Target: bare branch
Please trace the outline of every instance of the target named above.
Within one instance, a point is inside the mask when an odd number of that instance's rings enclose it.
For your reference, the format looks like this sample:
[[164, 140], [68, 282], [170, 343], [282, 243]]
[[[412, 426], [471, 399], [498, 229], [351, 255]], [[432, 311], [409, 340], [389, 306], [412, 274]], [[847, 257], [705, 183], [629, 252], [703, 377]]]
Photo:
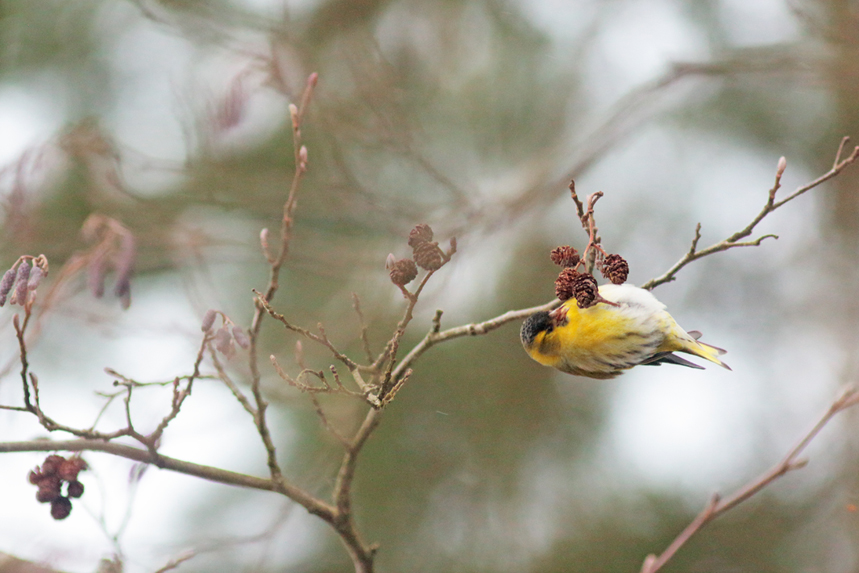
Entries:
[[282, 473], [277, 461], [276, 450], [265, 417], [268, 404], [263, 396], [261, 388], [261, 375], [259, 370], [257, 346], [262, 320], [267, 311], [261, 302], [270, 303], [279, 287], [280, 270], [288, 255], [292, 234], [293, 214], [296, 204], [296, 196], [307, 167], [307, 151], [301, 144], [301, 125], [314, 91], [318, 77], [314, 72], [308, 77], [299, 108], [290, 103], [290, 111], [293, 127], [293, 144], [295, 171], [287, 198], [284, 204], [281, 226], [281, 249], [277, 256], [272, 255], [269, 248], [267, 234], [261, 238], [265, 255], [270, 264], [269, 282], [265, 294], [257, 298], [254, 315], [248, 334], [250, 339], [249, 352], [249, 366], [251, 373], [251, 391], [256, 405], [254, 418], [257, 429], [267, 453], [267, 462], [272, 478], [277, 481], [282, 479]]
[[25, 317], [23, 325], [21, 325], [18, 314], [13, 315], [13, 324], [18, 342], [19, 348], [19, 355], [21, 366], [21, 374], [23, 389], [25, 408], [32, 412], [36, 412], [31, 402], [29, 383], [29, 364], [27, 356], [27, 349], [25, 339], [25, 333], [29, 320], [30, 314], [29, 309], [25, 309]]
[[300, 488], [283, 481], [256, 477], [165, 456], [143, 449], [101, 440], [80, 439], [61, 441], [37, 440], [22, 442], [10, 442], [0, 443], [0, 453], [15, 452], [60, 451], [98, 451], [139, 462], [151, 464], [163, 469], [228, 485], [281, 493], [306, 508], [309, 512], [329, 521], [333, 519], [335, 508], [312, 496]]
[[153, 573], [164, 573], [171, 570], [178, 568], [182, 563], [189, 560], [193, 558], [197, 555], [197, 552], [192, 550], [188, 550], [173, 558], [167, 563]]
[[283, 314], [277, 313], [259, 291], [252, 289], [256, 296], [256, 300], [259, 306], [270, 316], [283, 324], [285, 328], [301, 335], [328, 348], [337, 360], [341, 361], [345, 365], [351, 370], [355, 369], [358, 365], [347, 356], [338, 351], [326, 336], [324, 330], [321, 325], [317, 325], [320, 330], [319, 335], [301, 327], [294, 325], [287, 321]]
[[424, 337], [402, 360], [392, 374], [393, 380], [398, 380], [414, 362], [418, 358], [431, 347], [442, 342], [465, 336], [476, 336], [486, 334], [513, 321], [526, 318], [535, 312], [551, 310], [559, 305], [561, 301], [555, 300], [539, 306], [518, 310], [510, 311], [486, 321], [458, 326], [444, 331], [440, 331], [441, 311], [437, 311], [431, 330]]
[[859, 391], [854, 388], [848, 388], [832, 403], [826, 412], [803, 438], [795, 445], [779, 463], [723, 500], [718, 494], [714, 495], [704, 509], [678, 536], [660, 556], [649, 555], [642, 566], [641, 573], [654, 573], [661, 569], [691, 537], [703, 528], [706, 524], [750, 498], [781, 477], [794, 470], [804, 467], [807, 462], [798, 458], [805, 449], [819, 433], [838, 413], [859, 403]]
[[756, 226], [768, 215], [780, 207], [821, 184], [833, 178], [859, 158], [859, 146], [855, 147], [853, 151], [848, 157], [841, 159], [844, 148], [850, 138], [844, 137], [840, 143], [832, 169], [810, 182], [800, 187], [780, 201], [775, 201], [776, 193], [781, 186], [781, 179], [786, 167], [786, 162], [783, 157], [779, 159], [774, 185], [770, 190], [765, 205], [747, 226], [729, 237], [702, 250], [697, 250], [700, 233], [701, 224], [697, 223], [695, 235], [690, 250], [664, 274], [641, 285], [643, 289], [651, 290], [657, 286], [674, 280], [678, 272], [691, 262], [712, 254], [739, 247], [759, 246], [762, 241], [767, 238], [779, 238], [775, 235], [769, 233], [751, 241], [740, 241], [752, 234]]
[[[209, 337], [205, 335], [200, 346], [194, 365], [193, 373], [186, 383], [185, 388], [180, 390], [180, 379], [176, 378], [174, 382], [174, 390], [171, 411], [166, 415], [155, 429], [146, 438], [145, 443], [154, 450], [168, 424], [177, 417], [185, 400], [191, 393], [194, 380], [200, 376], [200, 366], [205, 355], [205, 351], [209, 342]], [[129, 415], [129, 427], [130, 425], [130, 413]], [[130, 388], [129, 390], [129, 399], [130, 397]]]
[[350, 444], [348, 439], [346, 438], [332, 426], [326, 415], [316, 394], [312, 393], [309, 395], [316, 412], [319, 417], [321, 422], [327, 431], [333, 435], [345, 448], [348, 448]]
[[227, 373], [217, 357], [215, 350], [209, 342], [208, 347], [210, 356], [220, 379], [227, 387], [242, 406], [253, 418], [257, 415], [256, 410], [249, 400], [233, 381]]
[[373, 356], [368, 337], [368, 329], [360, 304], [360, 300], [357, 293], [352, 292], [353, 302], [353, 307], [357, 314], [361, 331], [361, 339], [367, 362], [372, 364], [373, 360]]

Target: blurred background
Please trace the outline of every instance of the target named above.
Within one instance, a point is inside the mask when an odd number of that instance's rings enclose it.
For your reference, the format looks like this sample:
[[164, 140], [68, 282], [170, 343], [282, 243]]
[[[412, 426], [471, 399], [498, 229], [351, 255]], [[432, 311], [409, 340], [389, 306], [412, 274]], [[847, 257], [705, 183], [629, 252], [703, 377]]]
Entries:
[[[63, 263], [89, 247], [79, 229], [93, 212], [119, 220], [137, 237], [138, 257], [129, 310], [112, 297], [92, 298], [81, 272], [65, 281], [39, 322], [30, 357], [47, 413], [67, 425], [90, 426], [113, 388], [106, 366], [139, 381], [163, 381], [192, 372], [205, 309], [218, 308], [246, 327], [254, 310], [250, 289], [265, 287], [268, 270], [257, 241], [263, 226], [276, 231], [294, 167], [289, 109], [312, 71], [321, 78], [303, 130], [311, 165], [300, 192], [292, 249], [274, 305], [296, 325], [323, 324], [336, 345], [357, 360], [363, 356], [351, 292], [359, 295], [375, 353], [391, 335], [406, 304], [383, 268], [387, 253], [409, 256], [406, 236], [415, 223], [429, 223], [442, 243], [456, 235], [460, 252], [428, 285], [402, 348], [408, 349], [425, 333], [437, 308], [446, 328], [550, 301], [556, 272], [547, 255], [558, 244], [586, 244], [566, 185], [575, 177], [580, 196], [603, 190], [596, 215], [605, 248], [627, 258], [635, 285], [661, 274], [687, 251], [699, 221], [705, 247], [744, 227], [763, 207], [780, 156], [787, 156], [784, 195], [830, 169], [842, 135], [859, 136], [859, 4], [849, 0], [594, 1], [408, 0], [1, 0], [0, 10], [0, 200], [3, 204], [0, 257], [4, 270], [21, 254], [47, 254], [54, 282]], [[733, 371], [640, 367], [611, 382], [577, 378], [540, 367], [521, 350], [517, 325], [435, 347], [421, 359], [361, 456], [355, 490], [355, 516], [366, 539], [379, 542], [379, 572], [638, 571], [646, 554], [663, 550], [716, 491], [727, 494], [780, 460], [847, 383], [858, 382], [859, 169], [855, 167], [765, 219], [758, 230], [780, 238], [701, 260], [655, 291], [681, 325], [726, 350]], [[5, 454], [0, 465], [0, 550], [70, 572], [93, 572], [101, 559], [120, 554], [127, 572], [152, 572], [190, 549], [198, 553], [182, 571], [350, 571], [351, 564], [337, 537], [319, 520], [277, 495], [230, 488], [89, 452], [84, 495], [66, 521], [54, 522], [25, 476], [45, 455]], [[856, 415], [847, 413], [829, 425], [808, 451], [811, 463], [711, 525], [681, 550], [664, 571], [854, 572], [859, 566], [859, 463]], [[261, 353], [269, 415], [287, 477], [320, 496], [329, 493], [341, 454], [339, 445], [321, 426], [307, 397], [282, 384], [263, 357], [272, 354], [293, 374], [295, 336], [267, 323]], [[162, 454], [266, 476], [264, 452], [250, 419], [219, 381], [203, 380], [163, 438]], [[22, 403], [11, 308], [0, 309], [0, 404]], [[135, 422], [148, 432], [169, 408], [169, 390], [151, 389], [134, 395]], [[29, 416], [0, 410], [2, 441], [35, 439], [46, 434]], [[322, 402], [335, 426], [351, 431], [366, 412], [355, 400], [328, 398]], [[327, 370], [331, 356], [305, 342], [308, 365]], [[247, 355], [240, 352], [229, 364], [236, 381], [248, 381]], [[105, 430], [125, 424], [119, 402], [99, 422]]]

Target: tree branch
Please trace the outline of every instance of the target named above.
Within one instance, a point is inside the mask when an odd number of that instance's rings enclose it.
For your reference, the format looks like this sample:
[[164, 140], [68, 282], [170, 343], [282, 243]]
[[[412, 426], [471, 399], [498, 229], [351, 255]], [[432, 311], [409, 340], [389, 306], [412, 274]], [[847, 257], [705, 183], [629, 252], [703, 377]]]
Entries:
[[697, 245], [700, 238], [701, 223], [697, 224], [694, 238], [690, 250], [664, 274], [641, 285], [643, 289], [650, 290], [662, 284], [675, 280], [677, 273], [689, 263], [709, 255], [738, 247], [758, 246], [767, 238], [779, 238], [775, 235], [769, 233], [751, 241], [739, 241], [752, 234], [756, 226], [768, 215], [777, 209], [808, 191], [833, 178], [859, 158], [859, 146], [855, 147], [851, 154], [845, 158], [841, 158], [849, 137], [844, 137], [840, 143], [832, 168], [821, 176], [802, 186], [780, 201], [775, 200], [776, 193], [781, 186], [781, 179], [786, 167], [785, 157], [780, 158], [777, 168], [774, 185], [770, 190], [765, 205], [747, 226], [729, 237], [702, 250], [697, 250]]
[[859, 391], [855, 388], [848, 388], [832, 403], [826, 412], [803, 438], [794, 446], [780, 462], [723, 500], [716, 493], [704, 509], [675, 539], [660, 556], [650, 555], [646, 558], [641, 569], [641, 573], [655, 573], [661, 569], [691, 537], [701, 530], [705, 525], [753, 496], [778, 479], [791, 471], [804, 467], [808, 461], [798, 459], [802, 452], [828, 423], [837, 414], [859, 403]]
[[[262, 298], [268, 303], [272, 300], [279, 286], [280, 270], [286, 259], [289, 251], [293, 221], [293, 214], [296, 204], [296, 196], [302, 179], [307, 169], [307, 151], [301, 144], [301, 124], [316, 85], [318, 76], [315, 72], [308, 77], [299, 108], [291, 103], [290, 110], [292, 122], [295, 171], [287, 199], [284, 205], [281, 226], [281, 250], [275, 258], [268, 250], [266, 229], [261, 235], [262, 246], [267, 258], [270, 262], [270, 277], [266, 291]], [[268, 403], [262, 395], [257, 346], [262, 320], [266, 313], [265, 309], [258, 298], [249, 333], [250, 344], [249, 351], [249, 365], [251, 373], [251, 390], [255, 403], [254, 421], [267, 453], [267, 462], [272, 478], [276, 480], [282, 480], [282, 473], [277, 461], [276, 449], [265, 418]]]
[[312, 496], [300, 488], [280, 480], [261, 478], [218, 468], [194, 463], [162, 455], [140, 448], [99, 440], [80, 439], [63, 441], [37, 440], [22, 442], [10, 442], [0, 443], [0, 453], [15, 452], [88, 451], [103, 452], [135, 461], [154, 465], [162, 469], [200, 478], [222, 484], [280, 493], [306, 508], [310, 513], [331, 521], [335, 512], [333, 507]]

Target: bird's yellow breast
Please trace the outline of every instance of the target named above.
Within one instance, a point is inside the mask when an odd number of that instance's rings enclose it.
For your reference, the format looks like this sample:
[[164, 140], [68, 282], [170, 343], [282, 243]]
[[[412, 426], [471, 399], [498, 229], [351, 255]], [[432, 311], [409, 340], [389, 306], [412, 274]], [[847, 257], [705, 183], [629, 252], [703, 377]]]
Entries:
[[572, 374], [604, 379], [616, 376], [624, 370], [640, 364], [672, 363], [695, 367], [697, 366], [671, 354], [677, 351], [699, 356], [723, 367], [728, 368], [719, 358], [724, 350], [696, 341], [699, 335], [694, 337], [678, 326], [662, 304], [650, 292], [628, 285], [603, 285], [599, 290], [602, 300], [589, 308], [581, 309], [573, 298], [554, 311], [533, 313], [523, 324], [519, 334], [523, 345], [531, 357], [538, 362]]
[[600, 304], [581, 310], [574, 300], [562, 306], [558, 312], [566, 311], [566, 318], [550, 332], [543, 333], [542, 339], [535, 338], [535, 349], [530, 355], [540, 363], [573, 373], [599, 377], [612, 377], [622, 370], [634, 366], [655, 352], [664, 339], [659, 316], [649, 312], [638, 312], [634, 307]]
[[641, 339], [645, 337], [650, 338], [652, 332], [641, 332], [642, 321], [609, 305], [601, 304], [585, 309], [579, 309], [575, 303], [567, 306], [566, 323], [556, 328], [554, 332], [566, 354], [591, 354], [606, 355], [618, 353], [641, 344]]

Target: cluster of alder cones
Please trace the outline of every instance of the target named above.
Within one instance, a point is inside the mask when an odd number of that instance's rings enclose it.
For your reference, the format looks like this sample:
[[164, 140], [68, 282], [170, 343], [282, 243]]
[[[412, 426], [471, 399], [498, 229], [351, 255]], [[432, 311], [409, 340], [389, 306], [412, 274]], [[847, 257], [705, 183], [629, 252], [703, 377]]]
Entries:
[[[396, 260], [393, 255], [389, 255], [386, 266], [390, 273], [391, 281], [396, 285], [403, 287], [417, 277], [419, 267], [428, 271], [436, 271], [450, 259], [450, 254], [443, 251], [433, 239], [434, 233], [430, 226], [426, 224], [418, 224], [410, 231], [408, 242], [413, 251], [413, 258]], [[456, 245], [455, 238], [451, 238], [451, 251], [455, 251]]]
[[[587, 308], [599, 302], [599, 298], [597, 281], [592, 274], [578, 271], [578, 267], [582, 265], [582, 259], [575, 248], [568, 246], [560, 246], [551, 251], [551, 259], [555, 264], [564, 267], [555, 282], [555, 291], [558, 299], [564, 301], [575, 298], [580, 308]], [[596, 263], [604, 278], [608, 279], [614, 284], [622, 284], [627, 280], [629, 269], [628, 263], [619, 254], [609, 254], [601, 256], [598, 255]]]
[[[73, 456], [67, 459], [58, 455], [48, 455], [41, 466], [29, 472], [29, 482], [38, 487], [36, 498], [41, 503], [51, 503], [51, 516], [57, 520], [62, 520], [69, 516], [72, 508], [71, 498], [80, 498], [83, 494], [85, 486], [77, 479], [80, 471], [87, 469], [87, 463], [78, 456]], [[65, 484], [66, 494], [61, 493]]]

